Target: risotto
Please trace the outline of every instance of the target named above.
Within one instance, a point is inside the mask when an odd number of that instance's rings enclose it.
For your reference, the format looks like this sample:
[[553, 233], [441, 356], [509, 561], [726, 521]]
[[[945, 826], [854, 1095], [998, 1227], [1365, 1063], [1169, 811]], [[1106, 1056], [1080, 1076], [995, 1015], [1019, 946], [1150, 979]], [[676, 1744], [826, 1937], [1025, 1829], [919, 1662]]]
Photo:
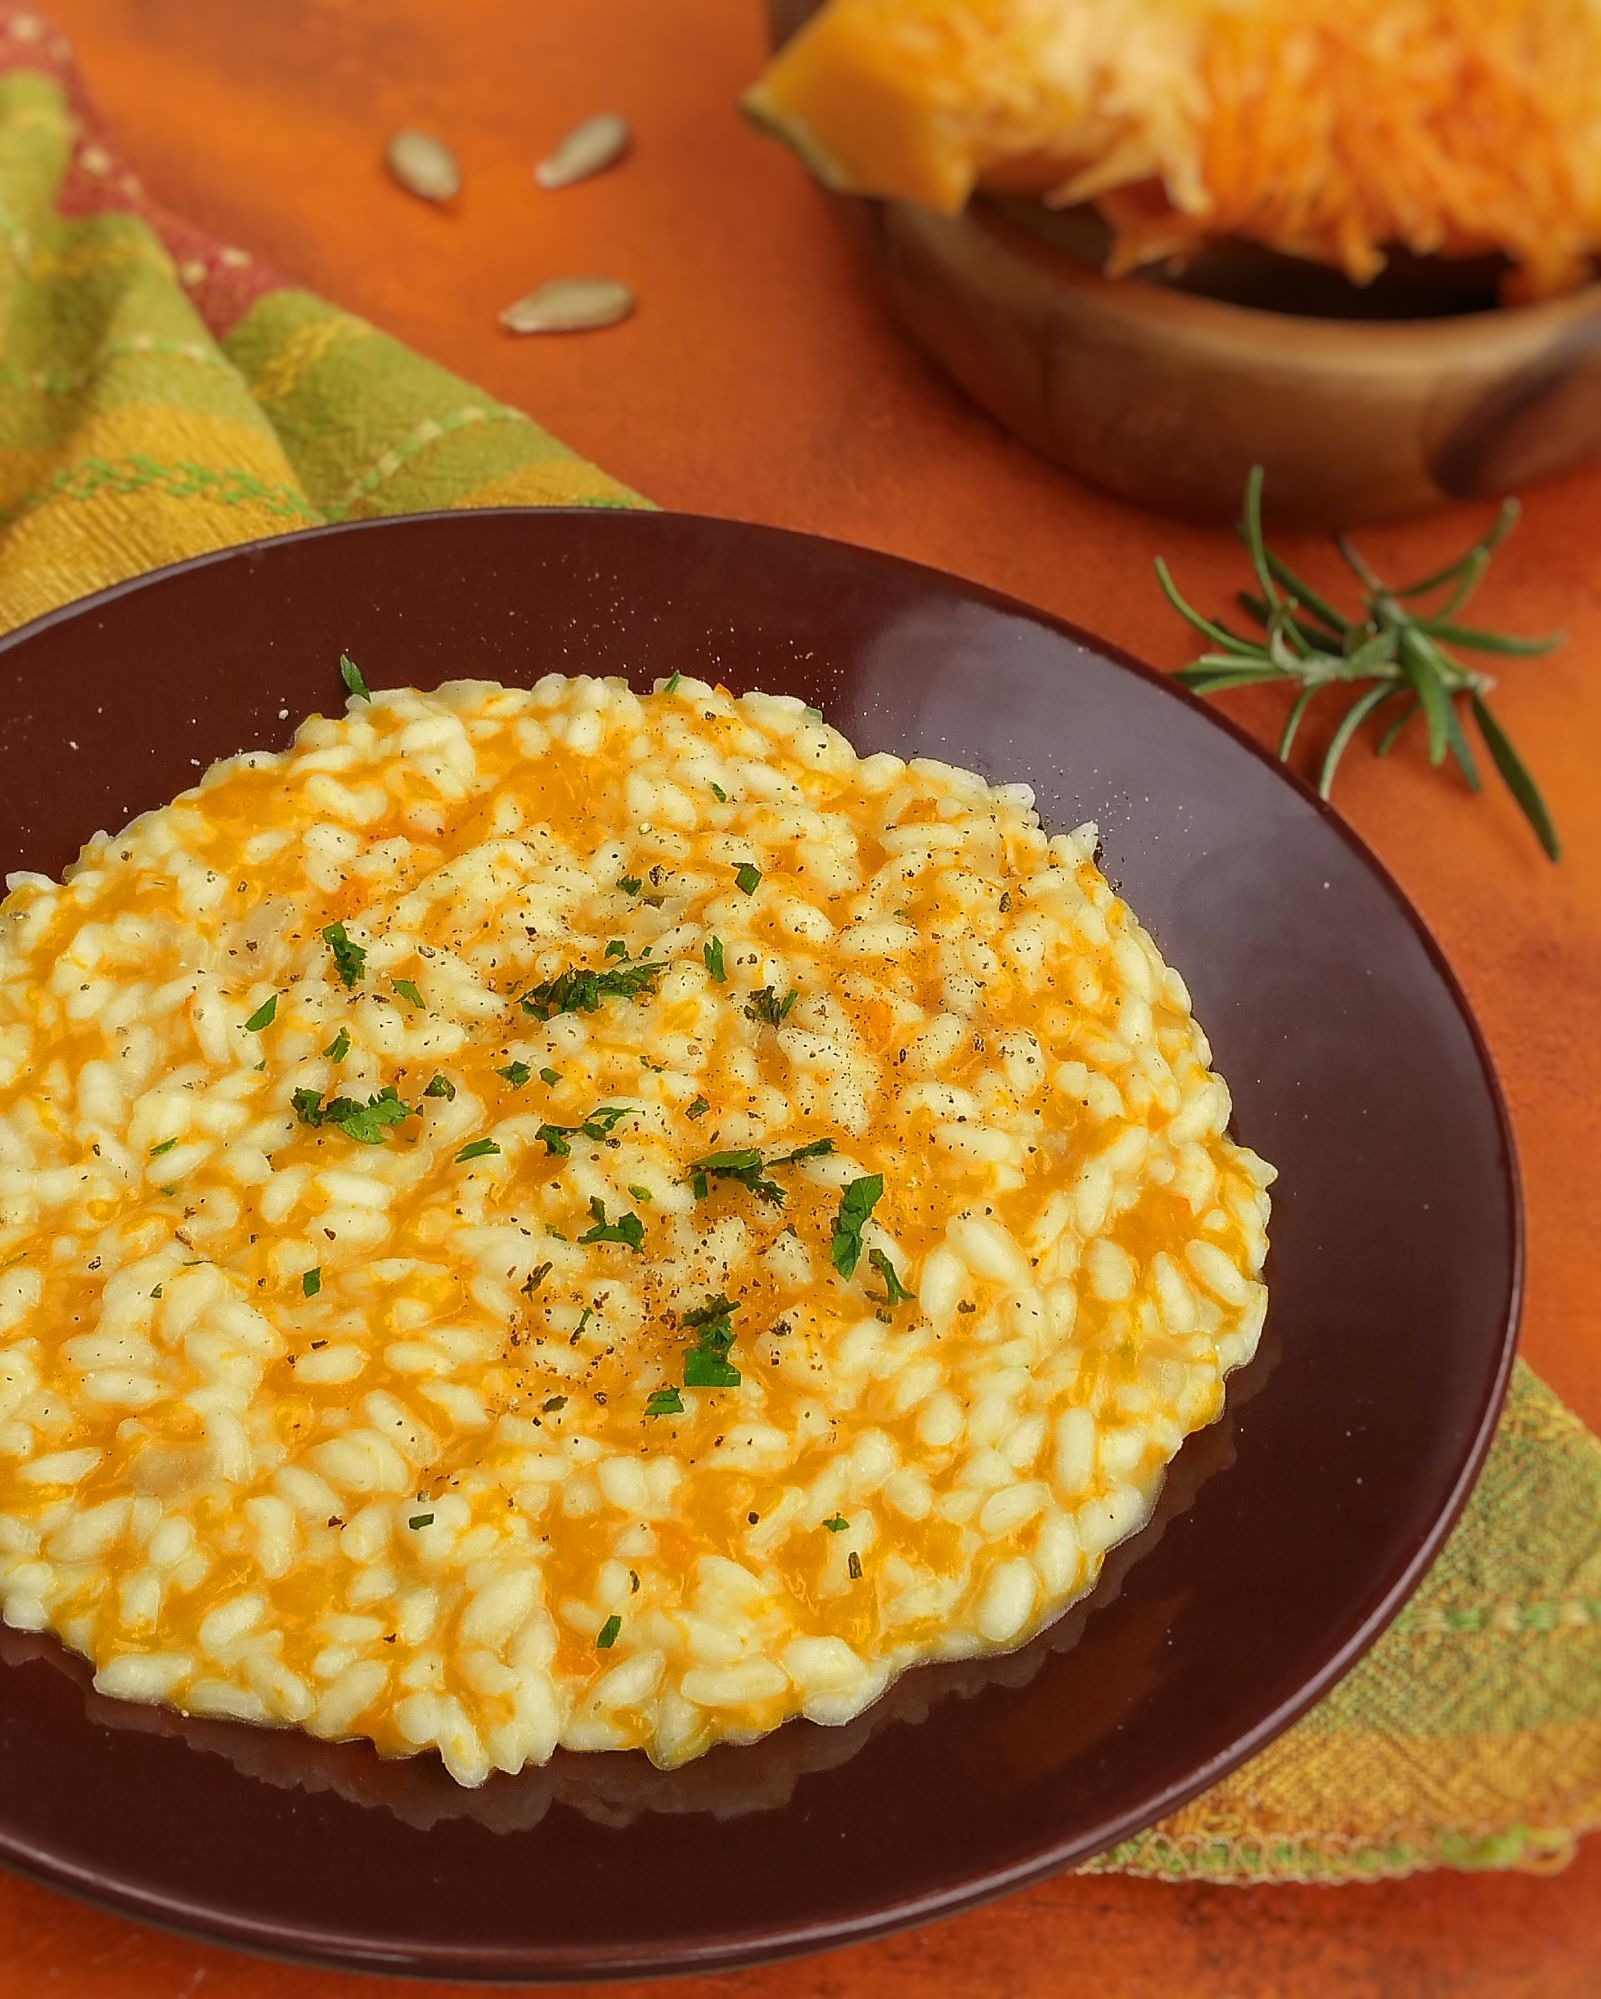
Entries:
[[846, 1722], [911, 1664], [1014, 1649], [1092, 1586], [1108, 1549], [1142, 1525], [1184, 1435], [1219, 1415], [1225, 1377], [1258, 1343], [1271, 1169], [1225, 1134], [1231, 1104], [1181, 982], [1094, 865], [1093, 830], [1047, 837], [1028, 793], [932, 761], [858, 755], [814, 710], [677, 676], [647, 696], [589, 677], [368, 693], [355, 669], [347, 715], [306, 721], [288, 753], [231, 758], [172, 804], [89, 844], [62, 883], [21, 874], [0, 906], [0, 1607], [11, 1626], [52, 1631], [91, 1660], [104, 1693], [440, 1756], [464, 1785], [574, 1749], [641, 1748], [665, 1766], [804, 1716]]

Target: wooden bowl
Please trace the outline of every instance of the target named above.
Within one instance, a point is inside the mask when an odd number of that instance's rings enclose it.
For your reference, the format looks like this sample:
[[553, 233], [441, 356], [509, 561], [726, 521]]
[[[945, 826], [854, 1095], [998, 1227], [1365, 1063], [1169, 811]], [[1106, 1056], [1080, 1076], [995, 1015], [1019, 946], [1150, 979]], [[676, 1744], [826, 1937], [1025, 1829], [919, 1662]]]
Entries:
[[[829, 197], [867, 249], [892, 314], [912, 339], [991, 415], [1066, 468], [1134, 502], [1202, 519], [1234, 519], [1249, 467], [1264, 464], [1268, 513], [1281, 522], [1334, 528], [1405, 515], [1457, 498], [1500, 496], [1601, 453], [1601, 283], [1538, 305], [1494, 307], [1494, 267], [1408, 262], [1365, 291], [1319, 268], [1242, 249], [1200, 259], [1182, 281], [1105, 277], [1096, 266], [1098, 224], [1083, 212], [1054, 215], [1036, 203], [979, 199], [955, 219], [904, 202]], [[816, 9], [820, 0], [768, 0], [774, 40], [781, 43]]]

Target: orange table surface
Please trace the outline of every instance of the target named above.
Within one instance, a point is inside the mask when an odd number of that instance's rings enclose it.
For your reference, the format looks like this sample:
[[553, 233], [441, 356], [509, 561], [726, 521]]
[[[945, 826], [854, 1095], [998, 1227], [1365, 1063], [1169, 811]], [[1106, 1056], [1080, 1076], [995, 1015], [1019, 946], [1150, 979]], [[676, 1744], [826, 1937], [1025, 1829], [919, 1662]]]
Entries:
[[[1232, 536], [1158, 519], [1079, 486], [997, 431], [900, 341], [795, 162], [742, 124], [734, 101], [762, 58], [760, 0], [268, 0], [56, 0], [114, 133], [157, 197], [520, 406], [664, 506], [775, 522], [883, 547], [986, 582], [1090, 626], [1164, 667], [1186, 657], [1186, 634], [1157, 594], [1150, 560], [1164, 550], [1193, 597], [1217, 610], [1240, 577]], [[1516, 1117], [1530, 1217], [1526, 1355], [1592, 1424], [1601, 1424], [1601, 1325], [1592, 1270], [1598, 1220], [1594, 1120], [1601, 1094], [1601, 470], [1529, 492], [1523, 529], [1496, 560], [1482, 615], [1507, 629], [1567, 629], [1573, 642], [1553, 659], [1509, 666], [1498, 702], [1505, 723], [1545, 785], [1568, 849], [1552, 869], [1504, 796], [1472, 801], [1410, 744], [1382, 766], [1358, 749], [1343, 771], [1337, 800], [1411, 893], [1457, 966], [1493, 1048]], [[1246, 1995], [1601, 1995], [1601, 1839], [1560, 1878], [1433, 1875], [1373, 1887], [1232, 1889], [1067, 1877], [940, 1925], [811, 1961], [677, 1984], [681, 1998], [1037, 1999], [1071, 1990], [1244, 1999]], [[0, 1874], [0, 1990], [19, 1999], [368, 1999], [384, 1982], [267, 1964], [135, 1926]], [[636, 286], [641, 308], [625, 327], [580, 339], [517, 341], [497, 327], [496, 311], [550, 275], [611, 271]], [[625, 168], [555, 197], [536, 190], [529, 169], [566, 125], [602, 108], [630, 116], [638, 148]], [[457, 213], [436, 212], [397, 193], [379, 165], [386, 139], [405, 123], [434, 128], [458, 146], [467, 182]], [[1488, 510], [1467, 508], [1368, 538], [1377, 556], [1415, 573], [1466, 545]], [[1234, 704], [1266, 736], [1285, 698], [1273, 689]], [[1335, 575], [1323, 548], [1290, 543], [1321, 579]]]

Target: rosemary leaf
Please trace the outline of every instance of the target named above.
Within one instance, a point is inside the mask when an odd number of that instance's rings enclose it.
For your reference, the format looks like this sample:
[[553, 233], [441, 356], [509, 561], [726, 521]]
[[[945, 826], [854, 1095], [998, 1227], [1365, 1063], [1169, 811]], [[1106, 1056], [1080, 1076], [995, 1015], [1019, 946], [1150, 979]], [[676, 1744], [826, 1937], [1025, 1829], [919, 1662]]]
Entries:
[[1433, 657], [1410, 633], [1403, 631], [1400, 640], [1400, 662], [1421, 703], [1428, 733], [1430, 762], [1437, 768], [1443, 762], [1449, 739], [1449, 699], [1444, 689]]
[[1268, 656], [1265, 648], [1202, 616], [1190, 606], [1177, 590], [1164, 559], [1158, 556], [1155, 565], [1159, 582], [1170, 603], [1193, 627], [1233, 653], [1265, 661]]
[[1521, 504], [1514, 498], [1508, 498], [1488, 534], [1462, 556], [1420, 580], [1393, 590], [1392, 595], [1401, 599], [1425, 595], [1454, 581], [1473, 565], [1481, 556], [1486, 563], [1517, 524], [1521, 514]]
[[1308, 612], [1326, 627], [1335, 645], [1342, 644], [1350, 628], [1349, 622], [1336, 609], [1271, 550], [1266, 550], [1266, 559], [1271, 573], [1295, 601], [1299, 609]]
[[1278, 754], [1281, 761], [1288, 761], [1298, 730], [1312, 701], [1320, 690], [1319, 685], [1311, 684], [1303, 688], [1291, 708], [1279, 744]]
[[1455, 702], [1449, 702], [1447, 708], [1449, 746], [1470, 791], [1480, 792], [1482, 782], [1477, 764], [1458, 716]]
[[1346, 748], [1364, 721], [1399, 690], [1392, 684], [1380, 684], [1357, 697], [1345, 714], [1328, 746], [1318, 781], [1318, 792], [1325, 800], [1329, 798], [1335, 773]]
[[1413, 694], [1404, 705], [1401, 713], [1391, 722], [1378, 743], [1376, 753], [1380, 757], [1387, 756], [1405, 729], [1420, 711], [1421, 703], [1417, 696]]
[[1276, 666], [1269, 665], [1261, 668], [1209, 669], [1202, 670], [1188, 669], [1172, 676], [1176, 681], [1198, 695], [1251, 685], [1283, 680], [1292, 676]]
[[1567, 634], [1561, 632], [1534, 637], [1526, 637], [1461, 626], [1432, 620], [1419, 621], [1422, 629], [1439, 641], [1464, 647], [1469, 650], [1502, 656], [1537, 657], [1550, 653], [1565, 643]]
[[1554, 862], [1560, 858], [1560, 843], [1548, 809], [1532, 776], [1477, 690], [1473, 690], [1470, 696], [1474, 717], [1497, 768], [1535, 832], [1543, 849]]

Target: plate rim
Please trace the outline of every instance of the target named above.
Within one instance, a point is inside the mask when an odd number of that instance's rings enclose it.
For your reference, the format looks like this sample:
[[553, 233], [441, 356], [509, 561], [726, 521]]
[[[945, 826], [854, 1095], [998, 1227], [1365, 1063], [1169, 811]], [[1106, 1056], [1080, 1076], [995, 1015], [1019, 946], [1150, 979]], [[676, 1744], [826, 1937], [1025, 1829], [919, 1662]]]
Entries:
[[973, 578], [873, 546], [799, 529], [685, 510], [593, 505], [437, 509], [330, 523], [227, 545], [139, 574], [57, 607], [0, 636], [0, 662], [55, 626], [89, 617], [114, 602], [217, 565], [255, 558], [302, 542], [382, 533], [411, 525], [444, 524], [467, 531], [480, 520], [612, 522], [604, 532], [711, 531], [817, 545], [831, 557], [888, 566], [1040, 627], [1161, 690], [1260, 761], [1332, 830], [1379, 885], [1414, 934], [1464, 1027], [1487, 1092], [1505, 1164], [1503, 1187], [1509, 1246], [1505, 1318], [1496, 1363], [1446, 1501], [1420, 1542], [1375, 1588], [1374, 1601], [1320, 1668], [1224, 1751], [1111, 1824], [1111, 1837], [1057, 1839], [1017, 1861], [856, 1914], [719, 1932], [694, 1943], [661, 1940], [616, 1947], [600, 1958], [587, 1946], [407, 1942], [390, 1953], [307, 1923], [291, 1934], [284, 1924], [150, 1894], [44, 1852], [27, 1851], [0, 1825], [0, 1863], [50, 1888], [169, 1932], [287, 1962], [417, 1979], [453, 1978], [476, 1983], [552, 1984], [712, 1973], [846, 1947], [965, 1911], [1044, 1881], [1148, 1829], [1253, 1758], [1317, 1704], [1366, 1654], [1403, 1609], [1442, 1550], [1476, 1485], [1501, 1417], [1519, 1348], [1527, 1276], [1527, 1220], [1522, 1171], [1509, 1104], [1480, 1020], [1436, 933], [1386, 863], [1316, 789], [1242, 726], [1118, 643], [1055, 613]]

